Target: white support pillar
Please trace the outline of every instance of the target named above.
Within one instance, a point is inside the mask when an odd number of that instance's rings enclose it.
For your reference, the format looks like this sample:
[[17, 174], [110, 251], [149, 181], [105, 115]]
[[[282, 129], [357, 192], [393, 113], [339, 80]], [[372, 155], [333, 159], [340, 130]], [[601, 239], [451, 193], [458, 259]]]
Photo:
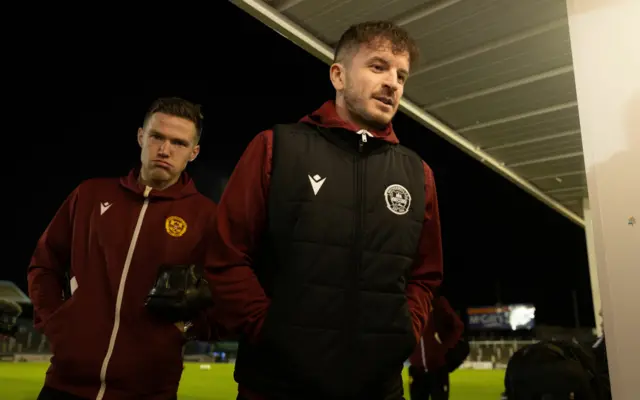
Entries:
[[598, 275], [598, 270], [593, 227], [592, 214], [589, 203], [589, 201], [586, 197], [583, 201], [583, 210], [587, 248], [588, 253], [589, 271], [592, 294], [593, 307], [595, 316], [595, 328], [597, 336], [601, 336], [603, 332], [602, 325], [602, 318], [600, 314], [602, 307], [600, 295], [600, 285]]
[[588, 189], [595, 258], [604, 317], [604, 325], [613, 398], [617, 400], [638, 400], [640, 391], [640, 380], [638, 376], [638, 361], [640, 357], [640, 306], [640, 191], [640, 49], [638, 40], [640, 33], [640, 0], [567, 0], [570, 34]]

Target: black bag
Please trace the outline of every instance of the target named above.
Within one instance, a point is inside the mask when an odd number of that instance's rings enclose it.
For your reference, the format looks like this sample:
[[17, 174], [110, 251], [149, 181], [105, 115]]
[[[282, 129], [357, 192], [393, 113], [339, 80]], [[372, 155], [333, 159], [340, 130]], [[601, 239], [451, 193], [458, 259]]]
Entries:
[[509, 360], [505, 376], [505, 395], [507, 400], [600, 400], [604, 398], [603, 383], [597, 373], [593, 355], [579, 344], [567, 341], [543, 341], [519, 349]]
[[155, 284], [147, 296], [145, 304], [147, 310], [158, 318], [171, 323], [192, 321], [205, 309], [213, 305], [208, 282], [203, 276], [203, 268], [195, 265], [165, 265], [160, 267]]

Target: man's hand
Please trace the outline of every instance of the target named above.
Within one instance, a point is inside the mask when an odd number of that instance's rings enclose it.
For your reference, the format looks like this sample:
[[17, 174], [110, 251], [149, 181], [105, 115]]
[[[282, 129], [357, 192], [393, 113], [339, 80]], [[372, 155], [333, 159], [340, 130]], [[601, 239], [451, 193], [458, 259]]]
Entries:
[[179, 321], [174, 323], [175, 327], [182, 333], [183, 337], [187, 340], [196, 340], [196, 337], [194, 333], [191, 329], [194, 325], [193, 322], [189, 321], [185, 322], [183, 321]]

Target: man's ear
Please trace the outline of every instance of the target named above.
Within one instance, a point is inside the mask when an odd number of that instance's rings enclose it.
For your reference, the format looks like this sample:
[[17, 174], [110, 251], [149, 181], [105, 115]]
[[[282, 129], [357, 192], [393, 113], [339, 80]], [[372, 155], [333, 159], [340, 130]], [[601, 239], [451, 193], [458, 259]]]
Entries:
[[200, 150], [200, 145], [195, 145], [190, 156], [189, 162], [191, 162], [195, 160], [199, 154]]
[[143, 128], [139, 128], [138, 130], [137, 137], [138, 143], [141, 148], [143, 147], [143, 140], [144, 132]]
[[330, 66], [330, 79], [336, 91], [341, 91], [345, 89], [346, 83], [346, 69], [343, 64], [339, 63], [335, 63]]

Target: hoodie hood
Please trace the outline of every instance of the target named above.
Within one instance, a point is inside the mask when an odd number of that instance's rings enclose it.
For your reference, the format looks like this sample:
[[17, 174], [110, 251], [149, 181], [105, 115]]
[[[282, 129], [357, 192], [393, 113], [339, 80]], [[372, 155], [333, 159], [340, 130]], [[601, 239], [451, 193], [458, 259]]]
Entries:
[[[162, 190], [151, 189], [149, 196], [151, 198], [176, 200], [193, 195], [198, 194], [195, 184], [189, 175], [183, 171], [178, 181], [166, 189]], [[127, 176], [121, 177], [120, 182], [122, 186], [135, 193], [143, 196], [146, 188], [146, 186], [141, 184], [138, 180], [138, 178], [140, 171], [140, 165], [139, 167], [132, 169]]]
[[[318, 109], [302, 118], [299, 122], [307, 123], [326, 128], [341, 128], [357, 133], [362, 129], [353, 124], [343, 121], [337, 113], [335, 101], [331, 100], [326, 102]], [[389, 123], [384, 130], [366, 130], [374, 137], [392, 144], [398, 144], [399, 141], [394, 131], [391, 123]]]

